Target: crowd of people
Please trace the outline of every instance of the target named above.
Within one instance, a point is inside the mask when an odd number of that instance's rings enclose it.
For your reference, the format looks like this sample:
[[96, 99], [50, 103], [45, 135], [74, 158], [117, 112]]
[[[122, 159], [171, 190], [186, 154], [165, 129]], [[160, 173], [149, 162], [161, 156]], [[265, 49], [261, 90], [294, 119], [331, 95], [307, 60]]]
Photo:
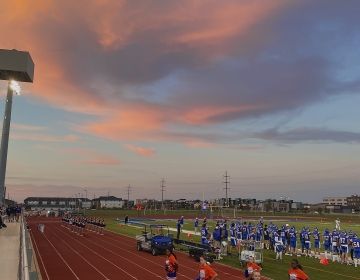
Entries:
[[103, 218], [96, 217], [80, 216], [75, 216], [70, 213], [66, 213], [62, 216], [62, 220], [64, 224], [64, 226], [73, 232], [81, 236], [84, 236], [85, 232], [85, 230], [91, 231], [96, 233], [102, 235], [104, 234], [104, 230], [106, 226], [105, 222]]
[[7, 227], [5, 223], [5, 221], [9, 223], [15, 222], [19, 222], [20, 221], [20, 217], [22, 212], [22, 208], [18, 205], [8, 205], [10, 206], [0, 208], [0, 230], [1, 228], [5, 228]]
[[[265, 249], [272, 250], [275, 252], [275, 259], [282, 260], [284, 254], [292, 256], [301, 256], [330, 259], [334, 262], [338, 262], [349, 265], [360, 266], [360, 238], [355, 232], [351, 231], [340, 230], [339, 221], [336, 221], [336, 228], [332, 231], [326, 229], [322, 233], [316, 227], [311, 230], [309, 227], [304, 227], [298, 231], [295, 226], [291, 226], [287, 223], [279, 227], [271, 222], [267, 226], [261, 218], [258, 223], [234, 221], [228, 226], [227, 220], [218, 220], [213, 230], [210, 232], [205, 219], [200, 231], [202, 244], [212, 244], [214, 248], [219, 248], [222, 255], [232, 252], [234, 248], [239, 252], [242, 246], [250, 241], [259, 242], [264, 244]], [[198, 232], [199, 222], [198, 217], [194, 222], [195, 232]], [[226, 245], [230, 242], [230, 246]]]
[[10, 205], [5, 208], [4, 207], [4, 211], [6, 215], [7, 222], [19, 222], [22, 211], [22, 210], [21, 206], [17, 205]]
[[[258, 242], [262, 244], [264, 249], [273, 250], [275, 259], [282, 261], [284, 255], [300, 257], [303, 256], [313, 258], [323, 259], [348, 265], [360, 266], [360, 237], [354, 232], [350, 230], [349, 231], [341, 230], [340, 225], [340, 220], [336, 218], [335, 227], [332, 231], [325, 229], [322, 233], [316, 226], [312, 229], [305, 226], [299, 230], [293, 225], [286, 224], [279, 226], [273, 223], [265, 224], [262, 218], [256, 223], [241, 221], [233, 221], [229, 224], [227, 220], [218, 220], [214, 228], [210, 231], [205, 217], [200, 228], [200, 222], [197, 217], [194, 221], [194, 234], [200, 233], [201, 239], [201, 244], [213, 247], [214, 251], [222, 255], [232, 254], [234, 250], [239, 253], [244, 245], [253, 242]], [[309, 279], [303, 271], [297, 259], [294, 259], [289, 270], [289, 279]], [[248, 261], [251, 265], [247, 270], [250, 276], [260, 275], [260, 271], [259, 267], [255, 269], [256, 265], [254, 261]], [[177, 221], [178, 237], [183, 228], [184, 222], [184, 216]]]

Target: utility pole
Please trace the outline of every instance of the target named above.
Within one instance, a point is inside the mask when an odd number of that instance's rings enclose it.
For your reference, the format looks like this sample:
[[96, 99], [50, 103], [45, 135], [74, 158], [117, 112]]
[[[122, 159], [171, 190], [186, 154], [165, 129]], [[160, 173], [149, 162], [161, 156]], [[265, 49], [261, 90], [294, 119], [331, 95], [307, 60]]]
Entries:
[[224, 177], [223, 175], [225, 181], [223, 182], [225, 185], [225, 189], [224, 187], [226, 194], [226, 205], [224, 206], [229, 207], [228, 194], [228, 190], [230, 190], [229, 186], [230, 184], [230, 177], [227, 172], [226, 170]]
[[129, 198], [130, 199], [131, 185], [129, 184], [127, 188], [127, 207], [129, 210], [129, 200], [130, 202]]
[[165, 188], [166, 188], [165, 184], [165, 180], [164, 177], [161, 181], [161, 186], [162, 202], [162, 210], [166, 209], [164, 207], [164, 192], [166, 191]]

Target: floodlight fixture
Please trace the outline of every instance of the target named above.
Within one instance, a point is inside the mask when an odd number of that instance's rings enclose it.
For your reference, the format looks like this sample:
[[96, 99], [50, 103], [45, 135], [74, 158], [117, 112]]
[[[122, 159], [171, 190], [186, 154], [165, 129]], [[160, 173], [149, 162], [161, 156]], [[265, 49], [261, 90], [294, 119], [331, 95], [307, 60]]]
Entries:
[[10, 88], [13, 92], [14, 93], [17, 95], [20, 95], [21, 91], [21, 89], [20, 85], [17, 81], [13, 80], [12, 80], [9, 82], [9, 86]]

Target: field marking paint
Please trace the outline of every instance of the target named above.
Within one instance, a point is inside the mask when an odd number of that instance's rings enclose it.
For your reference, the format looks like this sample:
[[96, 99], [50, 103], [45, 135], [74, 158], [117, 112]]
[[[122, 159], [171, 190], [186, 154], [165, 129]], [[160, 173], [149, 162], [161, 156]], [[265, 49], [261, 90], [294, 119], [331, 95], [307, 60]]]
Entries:
[[61, 259], [73, 274], [74, 275], [76, 279], [80, 280], [80, 279], [77, 275], [72, 269], [66, 261], [62, 256], [59, 251], [58, 251], [50, 240], [46, 237], [45, 233], [43, 233], [43, 235], [45, 238], [53, 248], [54, 249], [56, 253]]
[[[34, 237], [33, 238], [33, 234], [31, 230], [30, 231], [30, 237], [33, 242], [35, 246], [35, 252], [36, 250], [40, 259], [41, 264], [44, 269], [47, 279], [50, 280], [50, 278], [47, 271], [42, 258], [40, 251], [38, 248], [37, 244]], [[41, 271], [40, 272], [41, 274]]]
[[131, 274], [124, 270], [120, 267], [111, 261], [101, 255], [100, 254], [93, 250], [89, 247], [85, 245], [81, 242], [74, 238], [69, 234], [64, 231], [59, 231], [62, 232], [63, 232], [82, 246], [86, 248], [92, 252], [96, 255], [100, 257], [114, 266], [132, 278], [132, 279], [139, 280], [139, 279], [135, 277]]
[[68, 243], [63, 240], [65, 239], [61, 239], [57, 234], [53, 232], [54, 236], [56, 237], [64, 243], [67, 247], [78, 255], [88, 264], [98, 272], [99, 274], [103, 276], [105, 280], [111, 280], [106, 276], [93, 265], [84, 257], [77, 251], [71, 247]]

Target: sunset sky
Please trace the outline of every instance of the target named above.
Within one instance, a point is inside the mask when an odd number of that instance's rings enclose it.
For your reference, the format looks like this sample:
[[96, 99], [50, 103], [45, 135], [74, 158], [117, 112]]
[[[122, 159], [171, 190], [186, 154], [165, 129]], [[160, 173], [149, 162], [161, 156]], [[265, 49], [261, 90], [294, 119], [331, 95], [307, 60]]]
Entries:
[[[207, 199], [224, 197], [222, 177], [226, 169], [231, 177], [231, 197], [284, 198], [314, 202], [331, 195], [347, 196], [360, 191], [360, 23], [360, 1], [305, 0], [301, 1], [283, 0], [181, 0], [78, 0], [2, 0], [0, 10], [0, 48], [29, 51], [35, 63], [35, 79], [33, 84], [22, 84], [23, 94], [14, 98], [6, 184], [11, 198], [19, 201], [28, 196], [73, 196], [87, 188], [90, 197], [109, 194], [125, 198], [127, 184], [133, 187], [131, 198], [160, 198], [160, 179], [166, 179], [166, 198], [202, 198], [203, 191]], [[2, 115], [7, 83], [1, 80], [0, 85]]]

